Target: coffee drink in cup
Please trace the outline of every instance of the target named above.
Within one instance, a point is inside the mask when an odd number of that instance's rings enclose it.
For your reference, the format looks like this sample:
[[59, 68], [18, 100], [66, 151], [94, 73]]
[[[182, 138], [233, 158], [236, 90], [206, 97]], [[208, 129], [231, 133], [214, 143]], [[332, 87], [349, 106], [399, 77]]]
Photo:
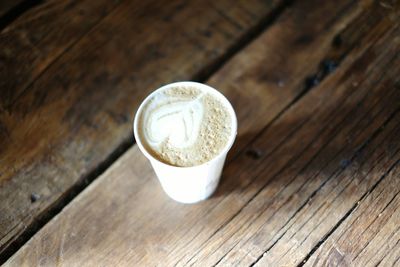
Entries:
[[195, 86], [185, 85], [168, 88], [160, 91], [156, 91], [144, 105], [138, 117], [138, 135], [145, 149], [155, 158], [162, 162], [172, 166], [187, 167], [195, 166], [203, 164], [215, 158], [227, 145], [232, 135], [232, 117], [229, 112], [228, 107], [223, 97], [215, 92], [204, 90]]

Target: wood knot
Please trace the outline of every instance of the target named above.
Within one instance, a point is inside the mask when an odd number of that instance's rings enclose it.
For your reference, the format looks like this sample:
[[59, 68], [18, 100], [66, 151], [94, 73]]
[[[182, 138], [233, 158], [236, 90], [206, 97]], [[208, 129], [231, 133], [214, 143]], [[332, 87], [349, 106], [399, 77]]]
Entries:
[[36, 193], [32, 193], [30, 196], [31, 203], [33, 203], [40, 199], [40, 195]]
[[318, 85], [320, 82], [320, 80], [317, 75], [314, 75], [307, 77], [305, 81], [305, 84], [306, 88], [311, 88]]
[[259, 159], [263, 156], [263, 152], [261, 150], [252, 148], [246, 151], [246, 155], [253, 159]]
[[348, 167], [351, 163], [352, 162], [348, 159], [342, 159], [340, 162], [341, 169], [342, 167], [343, 169]]
[[330, 59], [324, 59], [321, 64], [322, 70], [325, 74], [329, 74], [331, 73], [337, 68], [338, 64], [334, 61]]
[[336, 35], [332, 41], [332, 46], [335, 47], [340, 47], [342, 45], [343, 41], [341, 36], [340, 35]]

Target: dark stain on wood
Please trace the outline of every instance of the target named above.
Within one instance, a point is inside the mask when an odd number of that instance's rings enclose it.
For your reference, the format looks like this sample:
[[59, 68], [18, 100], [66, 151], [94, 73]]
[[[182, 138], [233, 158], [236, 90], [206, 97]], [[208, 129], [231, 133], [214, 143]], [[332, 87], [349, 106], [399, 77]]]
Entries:
[[332, 41], [332, 46], [336, 48], [340, 48], [342, 44], [343, 43], [342, 38], [340, 34], [339, 34], [335, 36]]
[[261, 158], [262, 158], [262, 157], [264, 153], [259, 149], [253, 148], [251, 149], [250, 149], [246, 151], [246, 155], [253, 159], [257, 160]]
[[30, 196], [30, 199], [32, 203], [34, 203], [40, 199], [40, 195], [36, 193], [32, 193]]

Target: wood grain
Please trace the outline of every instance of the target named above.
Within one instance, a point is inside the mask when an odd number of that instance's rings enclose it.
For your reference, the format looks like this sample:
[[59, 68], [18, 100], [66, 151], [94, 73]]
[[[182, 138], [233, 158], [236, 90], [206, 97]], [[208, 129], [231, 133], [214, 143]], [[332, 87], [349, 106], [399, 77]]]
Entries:
[[64, 0], [62, 1], [48, 1], [30, 9], [5, 28], [0, 34], [0, 86], [1, 90], [0, 109], [5, 109], [11, 111], [11, 105], [50, 65], [54, 61], [77, 42], [118, 5], [119, 1], [74, 1]]
[[400, 185], [399, 181], [400, 173], [400, 165], [397, 164], [380, 180], [375, 189], [364, 197], [348, 217], [314, 254], [307, 263], [306, 266], [311, 266], [322, 265], [335, 262], [339, 265], [355, 266], [368, 265], [395, 266], [399, 264], [400, 250], [400, 234], [399, 230], [400, 214]]
[[[188, 253], [181, 265], [190, 264], [208, 265], [218, 263], [222, 265], [249, 265], [259, 261], [259, 266], [290, 266], [300, 263], [312, 249], [346, 213], [352, 206], [356, 197], [362, 195], [371, 184], [364, 184], [357, 193], [352, 186], [346, 190], [350, 192], [336, 200], [333, 192], [330, 199], [324, 194], [326, 189], [328, 193], [336, 183], [346, 179], [350, 180], [356, 175], [352, 173], [336, 174], [342, 167], [349, 165], [354, 155], [358, 155], [358, 150], [397, 108], [398, 92], [393, 87], [398, 81], [397, 62], [377, 64], [373, 61], [368, 63], [370, 56], [368, 49], [363, 56], [356, 60], [349, 55], [347, 60], [356, 62], [353, 67], [338, 69], [339, 73], [309, 93], [299, 106], [272, 125], [257, 140], [252, 146], [265, 154], [261, 163], [253, 162], [246, 163], [244, 158], [236, 166], [233, 162], [226, 171], [226, 177], [238, 177], [239, 182], [231, 182], [228, 188], [234, 192], [238, 191], [238, 198], [246, 202], [238, 207], [238, 212], [232, 213], [232, 217], [199, 246], [198, 242], [193, 242], [184, 248], [196, 253]], [[371, 76], [368, 83], [362, 83], [359, 88], [352, 86], [369, 76], [367, 69], [382, 69], [388, 67], [396, 70], [388, 75], [385, 87], [376, 88], [376, 84], [380, 77]], [[309, 208], [309, 201], [313, 200], [318, 192], [319, 198], [314, 203], [317, 208], [324, 202], [323, 209], [313, 220], [307, 221], [318, 210]], [[373, 102], [377, 106], [375, 112], [380, 112], [381, 118], [375, 118], [375, 125], [371, 124], [372, 114], [364, 107], [369, 107]], [[391, 42], [391, 54], [385, 56], [387, 62], [397, 53], [396, 43]], [[313, 229], [325, 215], [324, 211], [335, 215], [327, 219], [319, 228]], [[225, 207], [233, 208], [236, 202], [231, 199]], [[389, 153], [385, 159], [395, 161], [396, 157]], [[382, 40], [383, 44], [393, 39], [393, 35]], [[372, 32], [369, 37], [379, 38], [376, 32]], [[395, 90], [397, 96], [393, 98], [389, 90]], [[367, 48], [371, 41], [367, 38], [364, 43]], [[378, 90], [381, 95], [372, 94], [373, 89]], [[391, 108], [382, 113], [381, 109], [386, 106]], [[372, 180], [380, 179], [378, 171]], [[386, 51], [386, 46], [373, 51]], [[370, 94], [367, 98], [359, 93]], [[358, 88], [355, 94], [348, 94]], [[222, 211], [216, 208], [213, 212]], [[365, 124], [372, 128], [366, 129]], [[221, 203], [218, 207], [225, 208]], [[359, 68], [364, 65], [369, 68]], [[385, 164], [381, 171], [385, 171]], [[301, 228], [303, 224], [308, 228]]]
[[[216, 85], [233, 101], [238, 113], [241, 130], [238, 144], [224, 172], [222, 183], [214, 197], [196, 205], [182, 205], [169, 200], [162, 191], [149, 165], [135, 146], [126, 153], [104, 174], [92, 184], [37, 234], [14, 256], [7, 262], [6, 266], [18, 266], [38, 263], [50, 265], [116, 265], [189, 265], [207, 266], [212, 264], [233, 265], [264, 264], [268, 262], [291, 265], [300, 263], [327, 234], [338, 225], [355, 204], [376, 185], [400, 157], [397, 139], [399, 132], [399, 117], [398, 108], [399, 94], [398, 45], [396, 20], [389, 19], [388, 12], [369, 2], [355, 3], [344, 1], [319, 5], [314, 1], [304, 1], [292, 6], [273, 26], [228, 63], [209, 80], [211, 84]], [[327, 56], [337, 56], [341, 61], [339, 69], [327, 76], [322, 83], [303, 96], [304, 78], [315, 72], [320, 78], [319, 63]], [[288, 71], [287, 77], [291, 77], [288, 87], [283, 86], [281, 92], [293, 97], [279, 105], [273, 95], [282, 83], [274, 79], [262, 79], [266, 73], [251, 70], [272, 70], [274, 66]], [[314, 38], [302, 38], [299, 46], [297, 37], [310, 28], [317, 32]], [[254, 99], [264, 100], [267, 106], [275, 106], [259, 111], [248, 104], [257, 104]], [[285, 56], [276, 61], [274, 56], [286, 52], [298, 60], [288, 64]], [[340, 49], [330, 45], [340, 32], [342, 40]], [[250, 141], [250, 147], [259, 152], [259, 157], [242, 149]], [[312, 5], [319, 6], [304, 19], [304, 10]], [[323, 23], [316, 27], [315, 18]], [[243, 74], [254, 73], [251, 77]], [[298, 97], [298, 102], [291, 104]]]
[[[66, 46], [59, 45], [67, 34], [61, 30], [59, 41], [45, 40], [49, 42], [49, 53], [60, 55], [47, 60], [52, 61], [22, 94], [13, 98], [12, 105], [0, 113], [0, 204], [0, 252], [4, 250], [39, 224], [67, 199], [99, 174], [120, 152], [132, 143], [131, 121], [138, 104], [151, 90], [167, 82], [190, 79], [212, 70], [221, 60], [230, 55], [255, 27], [262, 26], [281, 1], [240, 1], [233, 5], [228, 1], [208, 2], [175, 0], [166, 5], [158, 1], [124, 1], [79, 40], [67, 46], [67, 52], [61, 52]], [[65, 3], [51, 3], [49, 7], [50, 17], [60, 17], [61, 7], [51, 8]], [[100, 8], [101, 2], [90, 1], [88, 9]], [[29, 70], [20, 70], [30, 77], [37, 76]], [[14, 26], [9, 26], [6, 31], [11, 33]], [[70, 7], [73, 14], [80, 11]], [[30, 20], [21, 18], [17, 22]], [[77, 23], [82, 24], [79, 15]], [[73, 31], [73, 26], [66, 32]]]

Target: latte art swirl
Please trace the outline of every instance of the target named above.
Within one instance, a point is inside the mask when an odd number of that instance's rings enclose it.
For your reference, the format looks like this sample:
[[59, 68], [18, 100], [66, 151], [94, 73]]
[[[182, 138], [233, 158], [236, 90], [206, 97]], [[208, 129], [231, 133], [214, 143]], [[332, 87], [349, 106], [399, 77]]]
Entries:
[[206, 162], [217, 156], [227, 143], [231, 135], [232, 121], [226, 106], [214, 95], [208, 92], [204, 92], [197, 88], [189, 87], [173, 87], [153, 95], [152, 97], [146, 104], [139, 119], [140, 131], [146, 149], [156, 158], [168, 164], [176, 166], [195, 166]]
[[182, 99], [178, 97], [166, 100], [158, 104], [145, 119], [145, 125], [147, 125], [144, 132], [149, 143], [153, 146], [157, 146], [166, 141], [170, 142], [171, 145], [177, 148], [184, 148], [194, 144], [194, 142], [198, 139], [200, 131], [200, 126], [203, 119], [204, 110], [201, 101], [201, 94], [199, 97], [193, 100]]

